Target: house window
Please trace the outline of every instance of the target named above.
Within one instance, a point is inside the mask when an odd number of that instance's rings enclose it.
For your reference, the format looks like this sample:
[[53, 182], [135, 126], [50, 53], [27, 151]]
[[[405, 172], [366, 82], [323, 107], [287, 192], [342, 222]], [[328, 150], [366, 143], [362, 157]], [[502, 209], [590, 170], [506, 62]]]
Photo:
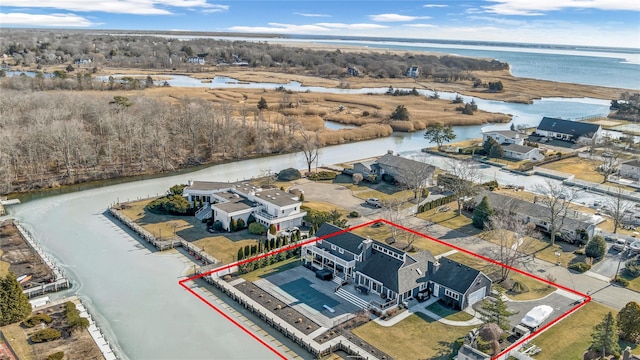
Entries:
[[457, 300], [459, 299], [459, 294], [452, 291], [448, 289], [445, 289], [445, 295], [454, 299]]
[[335, 245], [331, 245], [331, 249], [334, 250], [336, 250], [336, 246]]
[[341, 248], [338, 250], [340, 254], [344, 254], [344, 249]]
[[373, 282], [372, 283], [372, 290], [377, 292], [377, 283]]

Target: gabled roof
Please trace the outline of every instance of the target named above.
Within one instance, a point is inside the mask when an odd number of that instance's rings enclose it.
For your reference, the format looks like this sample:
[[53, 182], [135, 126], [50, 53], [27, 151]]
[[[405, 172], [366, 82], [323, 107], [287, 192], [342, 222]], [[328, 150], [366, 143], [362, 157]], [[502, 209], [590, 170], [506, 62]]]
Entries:
[[510, 145], [503, 146], [503, 150], [507, 150], [513, 152], [524, 154], [526, 154], [533, 150], [537, 149], [533, 147], [532, 147], [514, 144], [508, 144]]
[[583, 136], [591, 138], [599, 129], [601, 125], [587, 123], [583, 122], [559, 119], [555, 118], [543, 117], [536, 130], [550, 131], [558, 133], [573, 135], [576, 139]]
[[398, 293], [398, 288], [399, 280], [398, 278], [399, 270], [403, 263], [402, 261], [374, 250], [371, 255], [363, 262], [357, 264], [355, 269], [369, 277], [381, 282], [386, 287], [397, 293]]
[[[542, 220], [547, 219], [549, 212], [548, 207], [541, 204], [528, 202], [505, 195], [499, 194], [490, 191], [486, 191], [476, 197], [477, 204], [482, 200], [483, 196], [487, 196], [491, 207], [495, 209], [508, 209], [524, 217], [536, 218]], [[586, 229], [590, 224], [589, 218], [585, 215], [571, 211], [568, 211], [563, 222], [564, 227], [575, 229]]]
[[634, 159], [622, 163], [622, 165], [624, 165], [636, 167], [640, 167], [640, 159]]
[[[361, 245], [364, 238], [350, 232], [345, 232], [336, 235], [327, 237], [328, 238], [323, 239], [323, 244], [316, 244], [320, 247], [324, 247], [324, 242], [333, 244], [355, 254], [361, 254]], [[315, 234], [316, 237], [322, 237], [337, 232], [344, 230], [332, 224], [324, 223]]]
[[459, 293], [464, 294], [469, 289], [481, 272], [478, 270], [444, 257], [439, 260], [440, 265], [438, 270], [433, 274], [431, 275], [430, 280]]
[[518, 132], [510, 130], [493, 130], [489, 131], [483, 132], [483, 135], [496, 134], [500, 134], [506, 137], [511, 138], [515, 138], [515, 137], [520, 135]]
[[427, 166], [435, 170], [435, 166], [418, 161], [402, 157], [398, 155], [386, 154], [375, 162], [376, 164], [391, 167], [400, 170], [410, 170], [418, 166]]

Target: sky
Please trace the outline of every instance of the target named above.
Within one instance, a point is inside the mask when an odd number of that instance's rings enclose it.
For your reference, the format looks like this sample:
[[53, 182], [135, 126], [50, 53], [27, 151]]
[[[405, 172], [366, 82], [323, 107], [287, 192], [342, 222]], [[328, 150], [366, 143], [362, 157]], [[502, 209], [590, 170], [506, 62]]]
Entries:
[[17, 27], [188, 31], [330, 35], [512, 42], [640, 48], [640, 0], [435, 0], [415, 1], [389, 0], [383, 1], [369, 0], [335, 1], [285, 0], [281, 1], [217, 0], [0, 0], [0, 28]]

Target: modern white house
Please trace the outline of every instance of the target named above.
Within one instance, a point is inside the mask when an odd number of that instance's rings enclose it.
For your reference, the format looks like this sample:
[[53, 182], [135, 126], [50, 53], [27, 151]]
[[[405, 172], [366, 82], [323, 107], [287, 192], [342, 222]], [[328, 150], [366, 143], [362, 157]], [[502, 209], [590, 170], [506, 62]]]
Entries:
[[317, 241], [303, 245], [301, 251], [303, 262], [308, 266], [317, 270], [328, 269], [332, 271], [334, 276], [354, 286], [356, 290], [362, 293], [379, 295], [382, 300], [373, 302], [369, 305], [383, 311], [392, 308], [423, 293], [447, 299], [461, 309], [480, 301], [491, 292], [491, 280], [480, 271], [446, 258], [437, 259], [428, 251], [422, 251], [415, 254], [410, 254], [386, 244], [345, 231], [333, 225], [324, 223], [316, 234]]
[[190, 57], [188, 57], [187, 61], [188, 63], [199, 64], [205, 64], [205, 59], [204, 57], [192, 56]]
[[261, 224], [268, 228], [273, 224], [278, 232], [291, 227], [300, 226], [307, 212], [301, 210], [301, 203], [297, 196], [278, 189], [264, 189], [245, 183], [231, 183], [196, 181], [189, 181], [183, 192], [183, 196], [192, 204], [196, 206], [202, 205], [195, 215], [201, 219], [212, 217], [214, 221], [220, 221], [224, 229], [229, 230], [232, 219], [237, 220], [242, 219], [246, 224], [251, 214]]
[[419, 67], [417, 66], [411, 66], [413, 67], [409, 67], [406, 72], [406, 76], [411, 77], [415, 77], [413, 78], [419, 77], [419, 72], [420, 74]]
[[636, 180], [640, 180], [640, 160], [634, 159], [621, 163], [619, 172], [620, 176]]
[[492, 138], [497, 141], [498, 144], [505, 145], [509, 144], [524, 145], [524, 140], [525, 136], [515, 131], [509, 130], [495, 130], [493, 131], [487, 131], [482, 133], [483, 137], [483, 143], [487, 141], [488, 138]]
[[577, 143], [588, 143], [595, 140], [598, 144], [602, 139], [602, 128], [600, 125], [583, 122], [560, 119], [555, 118], [543, 117], [535, 132], [539, 136], [551, 139], [556, 139], [565, 141], [569, 141]]
[[522, 145], [513, 144], [503, 145], [504, 157], [520, 160], [528, 160], [535, 161], [543, 159], [544, 157], [540, 152], [538, 148]]

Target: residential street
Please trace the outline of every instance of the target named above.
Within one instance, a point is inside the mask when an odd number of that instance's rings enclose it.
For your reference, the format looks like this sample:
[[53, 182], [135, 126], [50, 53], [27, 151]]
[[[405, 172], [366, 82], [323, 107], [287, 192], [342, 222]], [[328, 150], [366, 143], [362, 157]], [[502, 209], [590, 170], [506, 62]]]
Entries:
[[[592, 296], [594, 300], [600, 303], [620, 310], [628, 301], [638, 301], [640, 294], [634, 291], [612, 285], [608, 282], [610, 270], [602, 271], [593, 269], [604, 274], [604, 276], [592, 271], [581, 274], [572, 273], [567, 269], [540, 259], [528, 259], [516, 264], [517, 268], [535, 275], [543, 279], [550, 275], [556, 278], [556, 282], [560, 285]], [[294, 187], [304, 189], [306, 200], [322, 201], [331, 203], [348, 210], [354, 210], [360, 213], [362, 217], [355, 219], [349, 219], [349, 225], [355, 225], [384, 217], [383, 211], [364, 204], [363, 200], [356, 197], [348, 189], [336, 184], [317, 183], [306, 180], [299, 180]], [[486, 241], [440, 225], [434, 224], [429, 227], [426, 234], [487, 257], [495, 259], [494, 255], [498, 252], [499, 246]], [[412, 215], [416, 207], [411, 207], [406, 210], [406, 226], [415, 229], [424, 229], [427, 222]], [[611, 265], [616, 255], [611, 253], [605, 263], [608, 270]], [[344, 189], [338, 191], [338, 187]]]

